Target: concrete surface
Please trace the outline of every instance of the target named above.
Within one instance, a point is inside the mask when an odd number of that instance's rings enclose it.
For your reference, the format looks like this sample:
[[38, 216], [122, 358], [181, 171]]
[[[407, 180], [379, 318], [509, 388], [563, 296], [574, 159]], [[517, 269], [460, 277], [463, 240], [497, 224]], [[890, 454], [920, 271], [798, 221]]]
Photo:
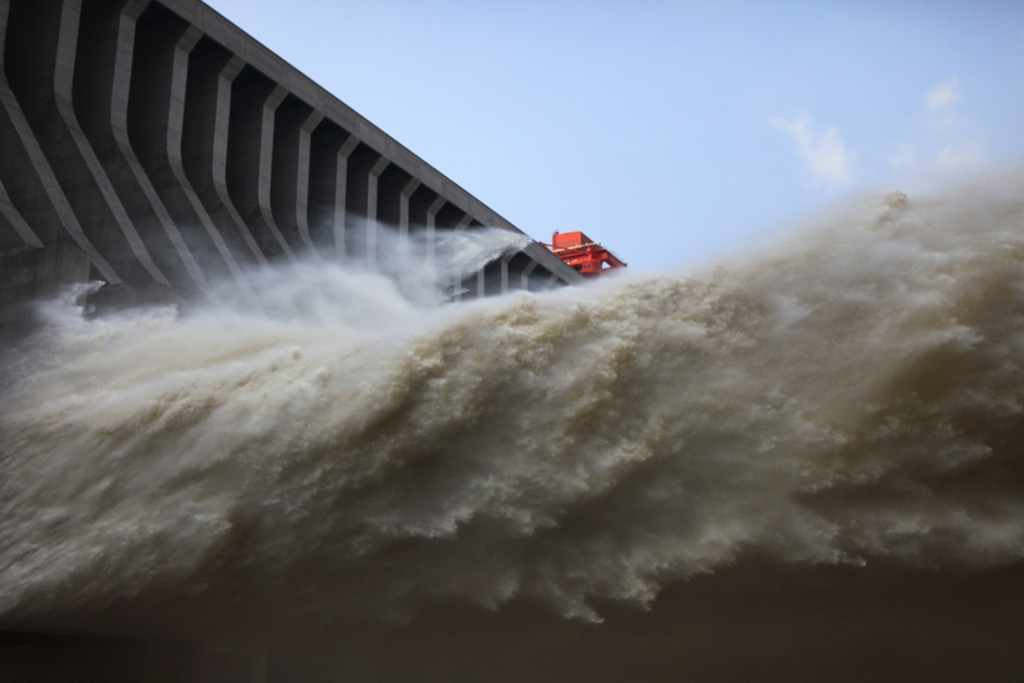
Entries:
[[[205, 297], [215, 281], [229, 277], [244, 283], [247, 267], [307, 258], [361, 259], [372, 265], [379, 259], [378, 222], [402, 233], [423, 229], [429, 239], [425, 259], [433, 259], [432, 241], [437, 232], [492, 226], [519, 232], [514, 226], [199, 0], [0, 0], [0, 146], [0, 325], [16, 325], [23, 311], [16, 305], [52, 293], [62, 284], [100, 279], [108, 284], [97, 296], [115, 305]], [[518, 254], [509, 254], [462, 282], [462, 298], [580, 281], [580, 276], [535, 242]]]

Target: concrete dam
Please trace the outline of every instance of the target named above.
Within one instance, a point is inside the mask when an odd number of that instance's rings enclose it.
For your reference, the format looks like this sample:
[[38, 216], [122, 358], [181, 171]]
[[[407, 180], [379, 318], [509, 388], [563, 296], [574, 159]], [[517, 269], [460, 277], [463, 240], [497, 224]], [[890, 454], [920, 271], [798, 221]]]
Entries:
[[[0, 136], [0, 615], [0, 681], [206, 683], [496, 682], [1023, 681], [1024, 671], [1024, 180], [1020, 171], [929, 196], [890, 190], [866, 194], [738, 258], [666, 272], [612, 275], [587, 286], [558, 287], [609, 263], [585, 232], [555, 234], [551, 253], [203, 5], [191, 0], [0, 0]], [[548, 4], [501, 5], [564, 47]], [[760, 191], [738, 175], [719, 178], [740, 202]], [[590, 14], [568, 17], [572, 30], [586, 30]], [[699, 24], [719, 52], [727, 38]], [[487, 245], [467, 259], [453, 245]], [[650, 45], [647, 18], [635, 37]], [[598, 41], [615, 57], [612, 33]], [[714, 61], [697, 75], [721, 76]]]
[[[517, 245], [446, 288], [450, 299], [476, 298], [521, 289], [537, 291], [582, 279], [579, 274], [494, 211], [203, 3], [196, 0], [0, 0], [0, 333], [18, 335], [32, 326], [31, 303], [53, 297], [70, 285], [99, 281], [105, 284], [89, 294], [89, 303], [110, 308], [209, 300], [220, 282], [244, 291], [258, 275], [282, 266], [320, 262], [356, 263], [372, 270], [383, 258], [413, 258], [431, 265], [441, 235], [492, 227], [515, 233]], [[35, 680], [264, 680], [246, 657], [211, 654], [174, 643], [49, 634], [0, 630], [0, 680]], [[387, 254], [386, 232], [415, 239], [422, 253]]]
[[[16, 304], [51, 295], [63, 284], [99, 281], [107, 283], [93, 298], [113, 306], [175, 301], [210, 295], [212, 282], [225, 279], [243, 283], [250, 268], [305, 259], [356, 259], [372, 268], [380, 256], [379, 231], [388, 226], [402, 236], [421, 230], [426, 253], [416, 256], [430, 262], [437, 232], [494, 227], [520, 233], [513, 225], [199, 0], [0, 0], [0, 35], [3, 63], [0, 79], [0, 297], [4, 325], [13, 325], [22, 314]], [[452, 298], [485, 296], [519, 288], [535, 290], [580, 280], [580, 275], [534, 241], [504, 255], [451, 287]]]

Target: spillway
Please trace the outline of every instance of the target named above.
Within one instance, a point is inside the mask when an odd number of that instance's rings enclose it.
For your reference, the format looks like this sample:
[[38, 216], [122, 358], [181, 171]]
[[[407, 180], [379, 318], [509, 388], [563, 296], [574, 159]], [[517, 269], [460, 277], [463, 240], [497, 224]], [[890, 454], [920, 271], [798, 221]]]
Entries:
[[671, 273], [627, 273], [576, 287], [573, 271], [199, 2], [2, 2], [4, 49], [0, 164], [1, 280], [6, 325], [36, 322], [4, 344], [0, 377], [0, 680], [329, 681], [1017, 680], [1024, 676], [1024, 457], [1024, 181], [1010, 173], [926, 197], [881, 191], [838, 208], [798, 237], [728, 261]]
[[[99, 280], [107, 285], [89, 297], [96, 304], [114, 306], [208, 299], [216, 283], [228, 279], [244, 284], [252, 269], [313, 259], [360, 263], [373, 267], [386, 257], [379, 232], [423, 233], [423, 251], [408, 257], [431, 262], [437, 234], [491, 227], [522, 235], [513, 225], [199, 0], [3, 0], [0, 4], [0, 51], [3, 55], [0, 98], [0, 320], [8, 329], [24, 321], [23, 303], [51, 295], [65, 285]], [[451, 298], [461, 299], [576, 282], [580, 276], [530, 239], [450, 285]]]

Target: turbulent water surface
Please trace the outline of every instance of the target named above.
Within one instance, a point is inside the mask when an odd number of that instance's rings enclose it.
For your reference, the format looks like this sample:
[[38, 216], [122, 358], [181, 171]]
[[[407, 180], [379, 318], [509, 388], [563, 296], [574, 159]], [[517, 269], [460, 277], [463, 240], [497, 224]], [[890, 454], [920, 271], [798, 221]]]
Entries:
[[[850, 206], [799, 237], [748, 258], [673, 274], [634, 274], [545, 294], [521, 293], [467, 304], [439, 305], [431, 295], [410, 296], [378, 276], [316, 263], [256, 277], [256, 300], [226, 291], [217, 303], [182, 313], [167, 307], [85, 319], [67, 303], [47, 304], [44, 329], [4, 360], [8, 380], [0, 421], [0, 623], [52, 626], [73, 614], [82, 624], [118, 608], [153, 615], [174, 604], [215, 620], [262, 618], [319, 632], [352, 618], [403, 629], [447, 610], [498, 610], [488, 628], [501, 634], [501, 620], [544, 622], [551, 631], [582, 629], [599, 643], [615, 624], [595, 625], [610, 613], [650, 631], [637, 646], [657, 659], [660, 591], [690, 590], [685, 612], [712, 621], [719, 608], [692, 597], [718, 595], [734, 626], [718, 629], [700, 620], [665, 631], [698, 658], [701, 627], [735, 635], [734, 651], [751, 641], [751, 617], [778, 635], [795, 624], [777, 610], [799, 610], [800, 595], [822, 601], [821, 577], [841, 576], [855, 596], [872, 596], [870, 576], [905, 596], [920, 578], [940, 586], [916, 610], [946, 591], [952, 601], [981, 585], [1011, 587], [1024, 554], [1024, 194], [1018, 182], [994, 182], [930, 198], [884, 192]], [[1019, 591], [962, 601], [948, 620], [1001, 634], [1021, 627]], [[821, 642], [812, 630], [787, 643]], [[990, 618], [970, 615], [986, 599]], [[773, 590], [793, 597], [756, 602]], [[655, 605], [650, 614], [622, 609]], [[896, 612], [873, 624], [899, 622]]]

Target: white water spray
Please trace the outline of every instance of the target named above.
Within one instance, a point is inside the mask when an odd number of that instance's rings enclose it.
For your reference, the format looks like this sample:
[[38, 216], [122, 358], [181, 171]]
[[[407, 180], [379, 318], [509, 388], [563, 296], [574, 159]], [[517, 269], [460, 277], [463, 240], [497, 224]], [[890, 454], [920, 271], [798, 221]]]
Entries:
[[323, 264], [280, 270], [258, 283], [261, 307], [221, 305], [180, 315], [167, 307], [84, 321], [61, 307], [31, 344], [46, 353], [21, 356], [17, 367], [35, 367], [5, 398], [0, 425], [0, 619], [41, 618], [69, 609], [100, 610], [112, 603], [228, 594], [239, 604], [272, 600], [305, 617], [403, 616], [424, 598], [453, 598], [493, 608], [519, 596], [538, 599], [565, 616], [596, 621], [593, 597], [648, 604], [665, 583], [717, 570], [752, 552], [788, 563], [865, 563], [882, 556], [910, 566], [995, 567], [1024, 558], [1024, 421], [1024, 198], [1019, 185], [995, 184], [916, 202], [894, 192], [877, 196], [792, 243], [743, 261], [675, 274], [637, 274], [543, 295], [523, 293], [461, 305], [436, 305], [436, 297], [409, 297], [380, 277]]

